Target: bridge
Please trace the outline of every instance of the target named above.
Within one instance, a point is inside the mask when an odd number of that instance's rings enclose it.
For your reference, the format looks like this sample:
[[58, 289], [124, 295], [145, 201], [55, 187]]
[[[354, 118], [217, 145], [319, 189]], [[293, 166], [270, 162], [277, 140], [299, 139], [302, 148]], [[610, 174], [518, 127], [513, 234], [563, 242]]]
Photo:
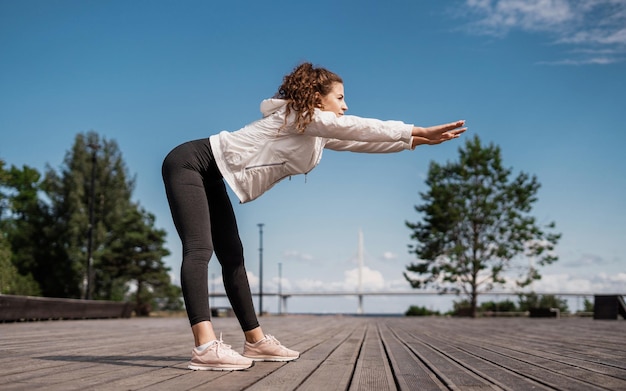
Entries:
[[[253, 292], [253, 296], [261, 296], [280, 297], [280, 305], [279, 314], [287, 314], [287, 300], [292, 297], [341, 297], [350, 296], [357, 297], [359, 302], [357, 311], [358, 315], [363, 313], [363, 298], [366, 296], [428, 296], [451, 295], [458, 295], [453, 292], [444, 292], [420, 290], [415, 290], [405, 291], [332, 291], [300, 292], [280, 293], [282, 292]], [[541, 296], [549, 295], [559, 297], [566, 297], [583, 298], [590, 297], [599, 298], [609, 297], [607, 306], [612, 306], [615, 299], [616, 312], [615, 315], [619, 314], [626, 318], [626, 305], [623, 298], [626, 296], [626, 293], [605, 293], [575, 292], [522, 292], [500, 291], [481, 292], [479, 296], [516, 296], [531, 293]], [[227, 296], [224, 292], [210, 293], [209, 297], [218, 297], [223, 298]]]
[[[132, 303], [88, 300], [4, 295], [0, 294], [0, 322], [26, 320], [67, 319], [127, 318], [132, 315]], [[292, 292], [288, 293], [276, 292], [261, 293], [263, 296], [276, 297], [280, 299], [279, 314], [287, 314], [287, 299], [294, 297], [328, 297], [353, 296], [358, 298], [358, 314], [363, 314], [363, 300], [365, 296], [416, 296], [439, 295], [445, 294], [450, 295], [455, 293], [441, 293], [434, 291], [413, 290], [411, 291], [368, 291], [360, 292], [342, 291]], [[617, 319], [619, 315], [626, 319], [626, 304], [624, 300], [626, 293], [608, 294], [598, 294], [583, 292], [532, 292], [540, 296], [551, 295], [559, 297], [594, 297], [594, 319]], [[517, 296], [523, 292], [494, 291], [481, 293], [482, 296]], [[210, 293], [209, 298], [227, 296], [222, 292]], [[261, 296], [260, 292], [254, 292], [254, 296]]]

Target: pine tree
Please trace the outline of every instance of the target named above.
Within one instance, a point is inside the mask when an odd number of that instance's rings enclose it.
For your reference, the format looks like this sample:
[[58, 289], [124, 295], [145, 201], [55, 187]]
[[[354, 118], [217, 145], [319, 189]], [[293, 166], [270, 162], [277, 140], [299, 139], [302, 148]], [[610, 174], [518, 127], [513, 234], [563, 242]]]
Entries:
[[[523, 172], [511, 179], [512, 170], [503, 167], [500, 148], [493, 145], [483, 146], [477, 136], [466, 141], [465, 148], [459, 149], [460, 157], [458, 162], [452, 162], [442, 165], [431, 162], [426, 183], [429, 188], [427, 192], [420, 194], [424, 203], [414, 207], [423, 219], [416, 223], [406, 222], [407, 227], [412, 230], [410, 252], [416, 255], [418, 261], [409, 265], [404, 275], [414, 288], [433, 287], [442, 292], [450, 291], [464, 294], [469, 299], [472, 317], [476, 314], [477, 298], [480, 293], [491, 290], [496, 285], [505, 284], [508, 276], [521, 288], [542, 277], [536, 268], [557, 261], [554, 249], [561, 235], [549, 232], [556, 226], [553, 222], [540, 226], [530, 213], [540, 185], [536, 178]], [[536, 261], [533, 266], [529, 259]]]
[[[71, 287], [64, 297], [77, 297], [99, 299], [107, 299], [106, 295], [96, 289], [95, 273], [88, 274], [89, 270], [96, 270], [106, 236], [117, 234], [111, 230], [112, 223], [120, 219], [128, 205], [134, 182], [127, 180], [127, 172], [115, 141], [101, 140], [95, 132], [77, 135], [71, 150], [67, 152], [59, 174], [48, 166], [43, 186], [51, 203], [51, 215], [53, 216], [57, 242], [62, 244], [54, 254], [58, 263], [65, 262], [69, 272], [66, 278], [66, 284]], [[90, 237], [93, 243], [91, 247], [92, 259], [91, 268], [88, 248]], [[90, 227], [90, 212], [93, 212], [94, 225]]]
[[42, 245], [45, 241], [43, 234], [45, 219], [45, 210], [38, 197], [40, 175], [35, 169], [25, 166], [21, 169], [14, 166], [7, 170], [4, 167], [4, 161], [0, 160], [0, 293], [9, 294], [32, 295], [36, 296], [41, 294], [40, 287], [31, 273], [37, 256], [41, 251]]
[[[136, 296], [139, 310], [150, 309], [150, 305], [142, 305], [165, 292], [176, 292], [176, 288], [172, 287], [167, 268], [161, 259], [170, 253], [164, 248], [165, 232], [154, 227], [154, 216], [142, 209], [139, 204], [131, 200], [135, 180], [129, 175], [116, 142], [100, 138], [94, 131], [86, 134], [78, 134], [71, 150], [67, 153], [60, 174], [49, 168], [44, 183], [44, 188], [51, 203], [51, 208], [59, 243], [63, 244], [56, 256], [67, 261], [74, 272], [67, 282], [73, 286], [73, 292], [92, 299], [121, 300], [126, 299], [132, 286], [137, 288]], [[91, 268], [89, 264], [89, 251], [90, 247], [92, 255]], [[90, 223], [93, 218], [93, 224], [90, 231]]]
[[166, 232], [155, 227], [155, 217], [131, 199], [134, 186], [116, 143], [99, 137], [95, 132], [77, 135], [73, 146], [67, 153], [59, 173], [48, 166], [43, 180], [37, 171], [29, 167], [5, 169], [4, 162], [0, 159], [0, 293], [19, 294], [41, 294], [52, 297], [88, 298], [121, 301], [133, 300], [138, 314], [147, 316], [155, 305], [165, 309], [181, 309], [180, 288], [171, 284], [169, 269], [162, 260], [170, 252], [164, 247]]
[[[180, 288], [172, 287], [168, 272], [171, 270], [163, 263], [162, 258], [169, 255], [169, 251], [163, 247], [166, 235], [165, 230], [153, 229], [155, 218], [137, 205], [133, 208], [129, 209], [125, 215], [118, 223], [118, 228], [127, 234], [114, 236], [107, 246], [107, 250], [102, 257], [99, 270], [101, 273], [98, 279], [103, 287], [107, 286], [113, 297], [122, 294], [122, 289], [126, 295], [128, 286], [135, 288], [131, 295], [135, 303], [135, 314], [142, 316], [148, 315], [155, 305], [154, 300], [158, 298], [170, 303], [175, 303], [180, 300]], [[174, 305], [172, 309], [180, 309], [180, 304]]]

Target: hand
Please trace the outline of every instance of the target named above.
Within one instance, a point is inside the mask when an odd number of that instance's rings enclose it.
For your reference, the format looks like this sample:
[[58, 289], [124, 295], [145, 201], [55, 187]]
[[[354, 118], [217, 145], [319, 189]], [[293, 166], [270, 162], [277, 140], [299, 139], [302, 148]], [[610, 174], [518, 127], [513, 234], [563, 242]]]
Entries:
[[465, 121], [463, 120], [440, 125], [428, 127], [414, 127], [412, 134], [412, 148], [422, 144], [433, 145], [439, 144], [443, 142], [457, 138], [468, 129], [464, 127]]

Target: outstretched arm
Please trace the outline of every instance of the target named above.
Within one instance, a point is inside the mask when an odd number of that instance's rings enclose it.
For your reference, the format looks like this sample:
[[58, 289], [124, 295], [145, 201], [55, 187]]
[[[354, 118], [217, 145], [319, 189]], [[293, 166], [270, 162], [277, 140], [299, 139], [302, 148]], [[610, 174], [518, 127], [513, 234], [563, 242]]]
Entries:
[[439, 144], [443, 142], [457, 138], [468, 129], [464, 127], [465, 121], [463, 120], [458, 121], [445, 124], [428, 127], [413, 127], [412, 136], [412, 142], [411, 147], [414, 148], [418, 145], [424, 145], [422, 144], [432, 145]]

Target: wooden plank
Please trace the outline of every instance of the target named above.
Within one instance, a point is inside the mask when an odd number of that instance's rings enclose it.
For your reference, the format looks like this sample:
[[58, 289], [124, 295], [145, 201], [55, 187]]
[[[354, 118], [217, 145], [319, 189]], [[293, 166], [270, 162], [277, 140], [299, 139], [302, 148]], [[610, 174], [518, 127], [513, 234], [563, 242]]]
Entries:
[[[188, 324], [185, 324], [184, 333], [189, 335], [189, 340], [186, 344], [181, 344], [178, 348], [183, 350], [181, 359], [166, 372], [158, 371], [158, 376], [151, 375], [149, 378], [141, 374], [112, 381], [102, 388], [104, 390], [137, 389], [147, 388], [156, 390], [163, 389], [174, 389], [179, 390], [192, 389], [204, 385], [221, 377], [228, 376], [232, 377], [234, 372], [210, 371], [190, 371], [187, 367], [193, 347], [193, 342]], [[215, 318], [213, 322], [216, 333], [221, 336], [225, 342], [232, 345], [233, 349], [241, 352], [243, 347], [243, 335], [235, 318]]]
[[[205, 371], [199, 372], [190, 372], [177, 379], [167, 379], [150, 387], [151, 390], [182, 390], [200, 388], [209, 388], [213, 390], [227, 390], [246, 389], [250, 387], [260, 387], [254, 383], [274, 375], [279, 383], [287, 380], [288, 384], [292, 384], [292, 378], [281, 379], [284, 368], [296, 365], [300, 360], [293, 362], [257, 362], [253, 368], [244, 371], [222, 372]], [[299, 317], [289, 318], [290, 322], [287, 325], [282, 317], [270, 317], [261, 319], [263, 330], [268, 333], [276, 335], [283, 344], [305, 354], [328, 339], [329, 334], [337, 333], [344, 327], [343, 322], [339, 322], [331, 317], [326, 317], [324, 322], [311, 323], [311, 317]], [[215, 319], [214, 323], [217, 329], [221, 327], [231, 330], [239, 328], [233, 323], [227, 327], [223, 327], [228, 320]], [[237, 350], [241, 352], [243, 348], [242, 345], [232, 345]], [[230, 335], [228, 341], [234, 340]]]
[[477, 375], [475, 372], [469, 371], [460, 363], [436, 348], [436, 347], [424, 342], [421, 337], [417, 338], [415, 332], [408, 332], [402, 329], [398, 328], [393, 333], [399, 341], [403, 344], [439, 378], [449, 389], [456, 390], [501, 390], [502, 388], [485, 378]]
[[[476, 333], [470, 336], [467, 332], [469, 328], [462, 328], [464, 334], [454, 333], [447, 334], [435, 333], [428, 333], [420, 337], [422, 342], [434, 347], [454, 360], [461, 363], [472, 363], [468, 367], [474, 371], [479, 372], [476, 368], [477, 363], [488, 361], [499, 367], [517, 376], [502, 380], [508, 385], [515, 384], [514, 380], [521, 375], [531, 381], [558, 388], [560, 385], [567, 384], [568, 390], [577, 390], [610, 389], [620, 389], [626, 386], [623, 381], [594, 372], [587, 371], [579, 366], [569, 364], [561, 360], [542, 357], [535, 351], [528, 349], [527, 345], [520, 344], [496, 345], [492, 343], [498, 330], [487, 330], [491, 338], [476, 337]], [[493, 377], [498, 371], [490, 371], [491, 375], [483, 373], [479, 375]], [[526, 334], [532, 336], [534, 332], [531, 328]], [[513, 386], [513, 390], [524, 385]], [[499, 333], [506, 329], [501, 327]]]
[[[483, 389], [522, 390], [528, 389], [607, 390], [626, 390], [626, 349], [624, 343], [626, 321], [596, 321], [589, 319], [522, 319], [504, 318], [476, 319], [327, 316], [308, 316], [261, 317], [264, 331], [274, 335], [284, 344], [301, 352], [300, 360], [287, 363], [258, 363], [250, 370], [233, 372], [191, 371], [186, 368], [194, 342], [186, 318], [58, 321], [0, 324], [0, 389], [5, 390], [71, 390], [84, 389], [107, 390], [193, 390], [293, 390], [297, 389], [386, 390], [460, 390]], [[214, 322], [215, 329], [235, 350], [242, 351], [243, 336], [235, 318], [216, 318]]]
[[[266, 376], [268, 372], [259, 369], [259, 363], [257, 363], [250, 369], [242, 371], [222, 372], [224, 371], [191, 371], [186, 368], [188, 357], [183, 366], [185, 372], [179, 377], [173, 378], [165, 378], [150, 386], [150, 390], [184, 390], [200, 388], [208, 388], [214, 390], [242, 389], [255, 382], [258, 376]], [[243, 334], [240, 330], [235, 318], [215, 318], [213, 321], [214, 327], [218, 334], [223, 331], [223, 340], [229, 344], [232, 344], [232, 348], [241, 353], [243, 350]], [[271, 365], [284, 365], [284, 363], [266, 363]], [[128, 384], [116, 383], [114, 386], [122, 385], [126, 387]], [[192, 347], [190, 344], [189, 349], [189, 358], [190, 356]], [[267, 323], [274, 324], [264, 319], [263, 323]], [[276, 330], [282, 335], [282, 331]]]
[[305, 351], [298, 360], [282, 367], [272, 373], [272, 376], [268, 376], [263, 378], [258, 381], [247, 390], [252, 391], [262, 390], [281, 391], [294, 390], [308, 378], [313, 372], [317, 370], [330, 355], [353, 335], [355, 330], [362, 321], [353, 318], [351, 321], [343, 321], [333, 326], [325, 322], [327, 326], [332, 326], [323, 332], [310, 336], [311, 343], [311, 347]]
[[[304, 380], [298, 389], [299, 391], [340, 390], [346, 390], [350, 384], [356, 363], [358, 357], [362, 347], [365, 335], [365, 331], [368, 326], [359, 321], [360, 325], [354, 327], [353, 333], [324, 360], [309, 377]], [[364, 391], [370, 390], [369, 388], [360, 389]]]
[[[28, 337], [33, 346], [40, 346], [36, 350], [29, 347], [20, 356], [15, 365], [10, 368], [4, 365], [0, 378], [0, 382], [23, 384], [31, 386], [41, 385], [45, 388], [70, 389], [82, 384], [98, 384], [91, 379], [103, 376], [116, 379], [118, 368], [133, 367], [139, 371], [154, 370], [170, 365], [173, 358], [177, 362], [183, 361], [181, 357], [172, 357], [172, 347], [161, 348], [152, 338], [150, 333], [160, 339], [160, 332], [154, 332], [154, 319], [123, 321], [93, 321], [47, 322], [8, 325], [29, 330]], [[141, 361], [151, 358], [164, 362], [147, 365]], [[53, 338], [64, 328], [68, 338]], [[173, 338], [170, 334], [169, 343], [181, 345], [181, 339]], [[113, 325], [123, 327], [109, 327]], [[144, 338], [137, 338], [143, 334]]]
[[[576, 323], [576, 327], [572, 327], [572, 323], [565, 323], [561, 321], [558, 326], [550, 322], [519, 320], [525, 326], [516, 333], [508, 333], [505, 337], [504, 343], [522, 346], [534, 346], [540, 350], [558, 350], [559, 354], [575, 356], [580, 356], [580, 353], [593, 351], [595, 357], [601, 357], [610, 360], [616, 359], [613, 364], [619, 366], [621, 361], [623, 368], [625, 355], [622, 330], [619, 335], [613, 335], [607, 330], [592, 331], [603, 326], [602, 322], [595, 322], [589, 319], [581, 319]], [[497, 331], [494, 338], [503, 333]], [[576, 339], [576, 343], [571, 343], [572, 339]], [[593, 334], [599, 333], [597, 337]]]
[[447, 357], [462, 366], [466, 371], [474, 374], [492, 384], [495, 389], [499, 388], [505, 390], [510, 390], [533, 389], [539, 390], [544, 389], [553, 389], [526, 377], [520, 375], [514, 371], [509, 370], [499, 362], [491, 361], [480, 355], [470, 353], [462, 348], [463, 344], [458, 341], [452, 333], [436, 339], [430, 336], [430, 331], [423, 331], [418, 335], [412, 335], [411, 337], [418, 340], [423, 344], [430, 346], [433, 350], [437, 351], [442, 355]]
[[[512, 349], [513, 345], [517, 351], [524, 352], [540, 359], [565, 365], [561, 368], [554, 368], [564, 373], [573, 372], [572, 376], [579, 374], [587, 381], [592, 379], [599, 383], [613, 383], [611, 379], [605, 378], [606, 375], [619, 379], [626, 380], [626, 348], [619, 349], [620, 343], [613, 341], [611, 346], [606, 349], [593, 347], [602, 344], [602, 340], [596, 342], [592, 339], [585, 339], [585, 337], [578, 337], [577, 334], [586, 334], [587, 330], [576, 330], [563, 331], [568, 335], [567, 339], [576, 340], [575, 344], [554, 340], [555, 336], [550, 336], [545, 340], [543, 335], [534, 335], [512, 341], [513, 337], [501, 337], [494, 334], [489, 343], [503, 349]], [[615, 361], [607, 365], [607, 360], [599, 361], [598, 356], [608, 355], [615, 357]], [[589, 358], [589, 350], [594, 350], [594, 359]], [[469, 342], [476, 339], [469, 337], [464, 341]], [[614, 383], [617, 387], [620, 383]], [[601, 350], [603, 354], [598, 354]]]
[[391, 330], [395, 328], [397, 322], [381, 322], [380, 326], [380, 337], [388, 356], [399, 389], [404, 391], [415, 390], [433, 391], [440, 390], [449, 390], [439, 376], [443, 375], [430, 368], [423, 362], [398, 339]]
[[369, 322], [366, 335], [363, 344], [349, 389], [351, 391], [374, 391], [397, 390], [394, 378], [389, 363], [387, 355], [381, 343], [377, 322]]
[[491, 362], [498, 362], [501, 366], [506, 366], [511, 370], [535, 380], [557, 388], [561, 384], [568, 384], [568, 390], [585, 390], [602, 389], [606, 387], [612, 388], [621, 386], [626, 388], [626, 382], [611, 378], [601, 374], [592, 372], [580, 367], [549, 359], [535, 354], [531, 354], [527, 351], [520, 351], [516, 349], [497, 347], [492, 346], [486, 347], [482, 347], [477, 349], [470, 345], [465, 345], [467, 350], [475, 352], [475, 356], [486, 357], [490, 357]]

